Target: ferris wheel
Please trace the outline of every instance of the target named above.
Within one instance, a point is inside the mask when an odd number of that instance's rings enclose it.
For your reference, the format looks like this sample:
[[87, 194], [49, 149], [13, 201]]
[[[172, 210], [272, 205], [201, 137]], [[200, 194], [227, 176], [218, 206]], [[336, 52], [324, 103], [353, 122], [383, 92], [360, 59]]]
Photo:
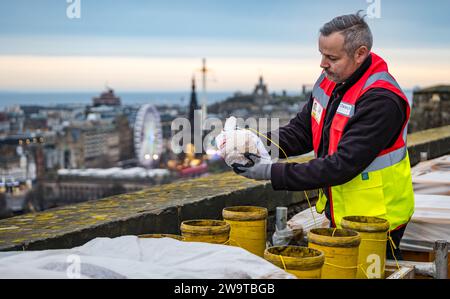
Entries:
[[163, 143], [161, 123], [160, 116], [156, 108], [150, 104], [144, 104], [139, 110], [136, 116], [136, 119], [134, 127], [134, 143], [136, 156], [142, 166], [148, 168], [154, 167], [160, 159], [163, 147]]

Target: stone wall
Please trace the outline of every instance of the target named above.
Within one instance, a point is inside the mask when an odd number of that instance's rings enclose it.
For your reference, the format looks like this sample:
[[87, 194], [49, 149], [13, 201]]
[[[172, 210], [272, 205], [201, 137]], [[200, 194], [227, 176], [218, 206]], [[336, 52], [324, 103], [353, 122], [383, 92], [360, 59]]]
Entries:
[[414, 92], [413, 99], [413, 107], [408, 128], [411, 133], [433, 128], [450, 125], [450, 86], [435, 86]]
[[[269, 182], [258, 182], [240, 177], [231, 172], [153, 187], [139, 192], [71, 205], [42, 212], [23, 215], [7, 219], [0, 220], [0, 250], [34, 250], [68, 248], [81, 245], [96, 237], [116, 237], [122, 235], [152, 233], [178, 233], [181, 221], [191, 219], [221, 219], [221, 212], [224, 207], [240, 205], [254, 205], [267, 207], [269, 211], [269, 236], [274, 226], [274, 214], [276, 206], [288, 206], [290, 215], [308, 207], [305, 197], [306, 193], [313, 205], [317, 195], [317, 191], [299, 192], [273, 191]], [[450, 153], [450, 126], [409, 135], [409, 149], [412, 165], [420, 162], [420, 152], [428, 152], [430, 158]], [[295, 162], [304, 162], [309, 158], [296, 158]]]

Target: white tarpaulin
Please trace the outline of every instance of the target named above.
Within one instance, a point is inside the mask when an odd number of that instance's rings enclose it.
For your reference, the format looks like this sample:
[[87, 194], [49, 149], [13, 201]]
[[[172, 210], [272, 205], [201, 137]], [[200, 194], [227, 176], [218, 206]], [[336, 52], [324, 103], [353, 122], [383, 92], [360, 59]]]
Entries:
[[412, 181], [414, 186], [415, 196], [415, 212], [409, 224], [408, 225], [401, 243], [401, 248], [405, 250], [420, 251], [432, 251], [435, 240], [445, 240], [450, 241], [450, 154], [433, 160], [421, 162], [412, 169]]
[[307, 236], [307, 234], [311, 229], [316, 228], [325, 227], [325, 228], [330, 226], [329, 220], [325, 217], [325, 213], [319, 214], [317, 213], [314, 207], [311, 209], [309, 208], [303, 211], [298, 213], [291, 218], [287, 223], [288, 227], [293, 228], [302, 228], [305, 236]]
[[412, 168], [412, 180], [414, 187], [415, 193], [425, 194], [444, 195], [450, 196], [450, 154], [433, 160], [427, 161], [422, 162]]
[[[420, 163], [412, 169], [412, 181], [414, 186], [415, 198], [415, 211], [406, 229], [402, 240], [400, 246], [402, 250], [423, 251], [432, 251], [435, 240], [445, 240], [450, 241], [450, 195], [450, 154], [436, 159]], [[288, 227], [302, 227], [306, 236], [309, 230], [316, 227], [329, 227], [329, 223], [324, 214], [318, 214], [313, 207], [312, 214], [310, 209], [305, 210], [292, 217], [288, 222]]]
[[408, 224], [400, 246], [402, 250], [421, 251], [432, 251], [435, 240], [445, 240], [450, 241], [450, 196], [417, 194], [416, 192], [415, 197], [415, 212], [409, 224]]
[[[435, 195], [415, 194], [415, 211], [406, 229], [400, 245], [401, 249], [415, 251], [432, 251], [435, 240], [446, 240], [450, 241], [450, 196]], [[314, 219], [310, 209], [305, 210], [292, 217], [288, 222], [289, 227], [302, 226], [305, 236], [310, 229], [318, 227], [329, 227], [329, 222], [323, 214], [318, 214], [313, 207]]]
[[158, 278], [189, 279], [241, 279], [250, 278], [255, 279], [296, 278], [260, 257], [256, 256], [241, 248], [231, 246], [192, 242], [184, 242], [168, 238], [150, 238], [140, 239], [135, 236], [125, 236], [117, 238], [97, 238], [80, 247], [70, 249], [21, 252], [0, 252], [0, 278], [77, 278], [78, 272], [82, 278]]

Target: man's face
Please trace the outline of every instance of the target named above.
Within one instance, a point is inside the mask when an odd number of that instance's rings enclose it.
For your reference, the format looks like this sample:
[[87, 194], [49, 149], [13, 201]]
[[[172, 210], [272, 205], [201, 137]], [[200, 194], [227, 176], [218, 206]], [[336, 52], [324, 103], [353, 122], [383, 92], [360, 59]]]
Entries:
[[328, 79], [334, 82], [339, 83], [343, 82], [351, 76], [358, 68], [360, 64], [355, 57], [357, 55], [350, 57], [346, 51], [344, 46], [345, 42], [344, 36], [339, 31], [326, 36], [320, 35], [319, 40], [319, 50], [322, 56], [320, 67], [324, 69]]

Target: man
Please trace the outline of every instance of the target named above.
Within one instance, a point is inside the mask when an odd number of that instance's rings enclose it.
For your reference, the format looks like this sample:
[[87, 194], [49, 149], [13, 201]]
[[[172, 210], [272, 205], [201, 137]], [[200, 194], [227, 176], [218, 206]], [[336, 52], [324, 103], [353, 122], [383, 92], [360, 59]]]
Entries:
[[[233, 165], [234, 171], [248, 178], [264, 180], [271, 180], [274, 190], [284, 190], [297, 191], [319, 189], [319, 198], [315, 209], [320, 213], [325, 212], [333, 227], [339, 227], [343, 216], [377, 216], [387, 219], [390, 224], [390, 234], [397, 248], [414, 210], [414, 199], [408, 154], [406, 146], [406, 129], [411, 109], [411, 105], [394, 78], [389, 74], [386, 62], [371, 51], [372, 45], [372, 35], [370, 29], [360, 13], [336, 17], [320, 29], [319, 50], [322, 56], [320, 66], [323, 70], [313, 89], [312, 95], [307, 104], [288, 125], [268, 134], [270, 138], [278, 134], [279, 146], [290, 156], [296, 156], [314, 150], [316, 158], [306, 163], [263, 163], [254, 155], [245, 155], [252, 161], [246, 165]], [[392, 258], [391, 245], [388, 244], [387, 257]], [[398, 249], [394, 251], [397, 258], [402, 258]]]

